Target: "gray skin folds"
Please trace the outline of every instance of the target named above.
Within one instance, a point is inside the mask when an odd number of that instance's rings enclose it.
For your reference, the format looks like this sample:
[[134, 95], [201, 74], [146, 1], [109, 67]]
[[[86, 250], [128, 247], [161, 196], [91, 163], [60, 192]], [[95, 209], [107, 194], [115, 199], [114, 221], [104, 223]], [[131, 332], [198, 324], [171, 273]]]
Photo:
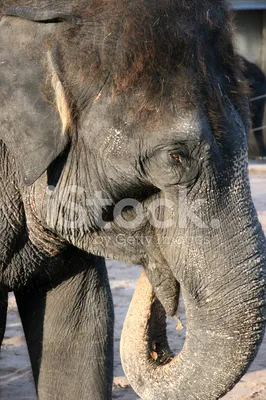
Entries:
[[[226, 4], [222, 1], [162, 1], [158, 2], [113, 0], [54, 2], [24, 0], [19, 5], [10, 0], [1, 5], [0, 39], [0, 340], [5, 330], [8, 290], [15, 292], [29, 350], [39, 400], [56, 399], [111, 400], [113, 353], [113, 309], [104, 256], [143, 265], [144, 271], [129, 310], [122, 336], [121, 351], [124, 369], [135, 391], [145, 400], [165, 399], [214, 400], [224, 395], [243, 375], [256, 355], [264, 334], [266, 313], [265, 296], [266, 243], [251, 197], [247, 164], [247, 135], [249, 120], [246, 91], [240, 61], [232, 46], [232, 29]], [[175, 315], [181, 290], [184, 297], [188, 324], [186, 342], [180, 354], [174, 357], [169, 348], [166, 335], [166, 314]], [[170, 355], [155, 364], [150, 352]]]

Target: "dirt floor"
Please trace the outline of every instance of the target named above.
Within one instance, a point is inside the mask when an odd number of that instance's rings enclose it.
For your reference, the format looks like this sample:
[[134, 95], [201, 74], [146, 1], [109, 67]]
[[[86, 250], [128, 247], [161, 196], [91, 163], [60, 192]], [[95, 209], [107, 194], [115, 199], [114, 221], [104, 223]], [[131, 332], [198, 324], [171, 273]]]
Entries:
[[[9, 308], [7, 326], [5, 337], [0, 358], [0, 380], [1, 400], [36, 400], [28, 355], [24, 337], [15, 301], [11, 293], [9, 301]], [[116, 318], [115, 333], [115, 358], [114, 369], [115, 377], [114, 384], [113, 399], [134, 400], [140, 399], [138, 397], [128, 385], [123, 373], [120, 361], [119, 350], [120, 335], [124, 319], [139, 276], [141, 271], [141, 267], [131, 266], [112, 261], [108, 261], [108, 269], [114, 300]], [[226, 400], [247, 400], [251, 399], [260, 400], [266, 400], [266, 336], [256, 359], [248, 372], [232, 391], [223, 398]], [[252, 192], [259, 216], [266, 233], [266, 173], [251, 174]], [[175, 331], [176, 320], [172, 318], [169, 322], [169, 341], [173, 350], [178, 351], [181, 349], [184, 341], [185, 331]], [[179, 312], [181, 320], [186, 325], [183, 305]]]

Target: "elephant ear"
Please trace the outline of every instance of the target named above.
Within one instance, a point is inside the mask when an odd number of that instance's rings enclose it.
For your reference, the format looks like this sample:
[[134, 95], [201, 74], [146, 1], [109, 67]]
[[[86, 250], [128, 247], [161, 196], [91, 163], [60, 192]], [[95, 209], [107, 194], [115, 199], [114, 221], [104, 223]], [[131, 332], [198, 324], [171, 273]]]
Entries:
[[[66, 94], [58, 74], [58, 69], [53, 61], [52, 52], [49, 51], [51, 41], [55, 34], [57, 22], [50, 23], [46, 14], [45, 23], [33, 22], [22, 18], [10, 17], [3, 17], [0, 24], [0, 137], [15, 158], [17, 164], [21, 171], [23, 182], [27, 185], [34, 183], [65, 148], [69, 141], [69, 133], [71, 126], [71, 114]], [[49, 92], [48, 99], [45, 93]]]

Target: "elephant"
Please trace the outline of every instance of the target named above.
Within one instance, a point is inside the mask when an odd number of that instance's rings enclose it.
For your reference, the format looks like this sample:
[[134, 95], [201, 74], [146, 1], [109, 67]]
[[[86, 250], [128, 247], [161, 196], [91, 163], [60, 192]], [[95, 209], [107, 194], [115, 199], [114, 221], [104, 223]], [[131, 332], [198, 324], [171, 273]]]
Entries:
[[[215, 400], [227, 393], [243, 375], [255, 357], [264, 335], [266, 314], [265, 295], [266, 242], [251, 196], [248, 174], [247, 139], [249, 120], [248, 91], [240, 60], [233, 46], [233, 26], [229, 7], [224, 0], [162, 0], [155, 2], [144, 0], [74, 0], [70, 2], [45, 0], [1, 1], [0, 44], [0, 180], [0, 261], [0, 330], [2, 339], [5, 327], [8, 291], [14, 291], [28, 346], [38, 398], [58, 400], [110, 400], [112, 395], [113, 335], [114, 312], [105, 262], [106, 257], [142, 265], [145, 274], [141, 277], [125, 322], [121, 343], [123, 367], [134, 390], [143, 400]], [[166, 315], [175, 315], [181, 290], [184, 299], [187, 319], [186, 341], [180, 354], [173, 355], [168, 345], [166, 333]]]
[[263, 133], [263, 125], [264, 113], [266, 102], [266, 76], [256, 64], [250, 62], [242, 56], [242, 58], [244, 65], [244, 75], [249, 83], [251, 92], [250, 100], [252, 127], [257, 144], [259, 152], [260, 157], [266, 157], [266, 146], [264, 142]]

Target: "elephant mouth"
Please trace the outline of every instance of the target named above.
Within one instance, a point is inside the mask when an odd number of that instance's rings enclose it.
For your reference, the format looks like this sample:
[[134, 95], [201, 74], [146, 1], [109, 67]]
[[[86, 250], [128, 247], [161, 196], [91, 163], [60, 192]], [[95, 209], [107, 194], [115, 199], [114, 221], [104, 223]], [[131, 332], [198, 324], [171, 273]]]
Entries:
[[147, 342], [148, 349], [151, 361], [155, 366], [162, 366], [167, 364], [171, 362], [175, 356], [175, 353], [171, 349], [168, 342], [167, 335], [167, 321], [165, 312], [161, 304], [158, 299], [154, 298], [154, 300], [151, 305], [150, 312], [146, 328]]
[[[146, 324], [144, 327], [143, 337], [145, 338], [147, 351], [150, 362], [154, 367], [164, 366], [168, 364], [181, 352], [186, 334], [186, 328], [181, 320], [179, 316], [182, 312], [182, 317], [185, 312], [182, 298], [179, 291], [176, 296], [177, 302], [175, 315], [168, 316], [163, 305], [153, 292], [150, 303], [151, 304], [147, 305]], [[175, 352], [171, 349], [168, 340], [168, 330], [175, 330], [179, 339], [176, 347]]]
[[[150, 356], [153, 362], [157, 366], [163, 366], [171, 362], [174, 358], [177, 355], [181, 352], [186, 336], [186, 322], [185, 311], [182, 298], [180, 294], [176, 315], [172, 316], [167, 316], [165, 310], [159, 300], [155, 296], [150, 308], [150, 314], [146, 328], [146, 332], [148, 339], [148, 347]], [[171, 349], [168, 340], [169, 332], [175, 332], [176, 339], [175, 350]]]

